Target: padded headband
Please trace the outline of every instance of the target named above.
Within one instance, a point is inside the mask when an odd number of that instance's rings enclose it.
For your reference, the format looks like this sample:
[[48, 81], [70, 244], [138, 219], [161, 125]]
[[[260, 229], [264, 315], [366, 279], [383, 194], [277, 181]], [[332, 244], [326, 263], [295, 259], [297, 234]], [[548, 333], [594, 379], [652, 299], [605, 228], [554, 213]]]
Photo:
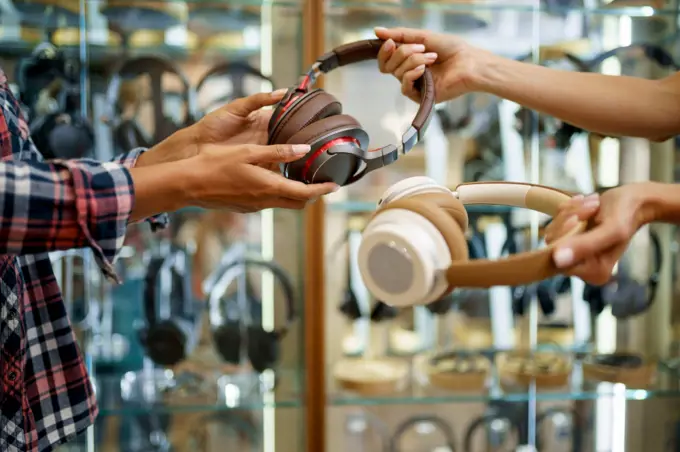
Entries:
[[[407, 153], [422, 139], [433, 114], [435, 101], [435, 92], [433, 75], [427, 66], [422, 76], [416, 81], [415, 86], [421, 93], [420, 106], [410, 126], [402, 136], [400, 148], [394, 145], [387, 145], [379, 150], [382, 155], [382, 167], [396, 160], [399, 154]], [[376, 39], [352, 42], [338, 47], [318, 58], [310, 70], [303, 78], [297, 90], [307, 92], [315, 84], [317, 77], [343, 66], [377, 58], [378, 52], [385, 41]]]
[[[438, 430], [444, 434], [447, 446], [451, 452], [455, 452], [456, 450], [455, 439], [454, 432], [447, 422], [438, 416], [426, 415], [422, 415], [409, 418], [398, 426], [390, 439], [389, 452], [399, 452], [399, 442], [401, 438], [409, 428], [421, 423], [430, 423], [436, 426]], [[466, 447], [465, 452], [469, 451]]]
[[[495, 260], [482, 259], [466, 260], [456, 260], [455, 255], [460, 254], [458, 249], [450, 249], [454, 261], [446, 271], [446, 278], [450, 287], [464, 287], [487, 288], [494, 286], [515, 286], [528, 284], [550, 278], [562, 273], [554, 264], [552, 257], [553, 248], [564, 239], [584, 231], [587, 223], [581, 222], [557, 241], [542, 249], [512, 255], [506, 258]], [[463, 205], [501, 205], [534, 210], [552, 216], [556, 214], [561, 204], [571, 199], [572, 194], [554, 188], [524, 183], [506, 182], [477, 182], [460, 184], [453, 193]], [[391, 196], [386, 196], [382, 206], [376, 213], [391, 209], [404, 208], [428, 217], [429, 206], [416, 200], [410, 199], [407, 194], [395, 201], [389, 203]], [[437, 227], [450, 247], [459, 242], [456, 232], [444, 227]], [[439, 194], [422, 194], [423, 198], [430, 196], [442, 196]], [[463, 218], [457, 218], [459, 223], [463, 223]], [[448, 212], [454, 215], [458, 212]]]
[[[175, 266], [175, 258], [181, 251], [177, 250], [165, 256], [157, 256], [152, 258], [147, 267], [147, 271], [144, 282], [144, 294], [143, 299], [145, 316], [148, 326], [153, 326], [157, 324], [158, 320], [156, 310], [157, 297], [156, 288], [159, 277], [162, 271], [168, 269], [174, 273], [174, 275], [179, 277], [178, 281], [183, 303], [183, 308], [187, 308], [187, 302], [191, 300], [190, 287], [185, 280], [185, 275], [180, 275]], [[172, 313], [173, 316], [178, 313]]]
[[[527, 284], [552, 277], [562, 273], [554, 264], [552, 257], [553, 249], [565, 238], [583, 232], [586, 228], [586, 222], [581, 222], [559, 240], [542, 249], [513, 255], [503, 259], [495, 260], [478, 259], [461, 263], [454, 262], [447, 271], [447, 279], [452, 286], [463, 287], [468, 283], [478, 287], [489, 287], [497, 285], [514, 285]], [[495, 182], [461, 184], [456, 189], [457, 198], [465, 205], [502, 205], [533, 210], [552, 216], [556, 214], [561, 204], [571, 199], [572, 194], [550, 187], [520, 183]]]
[[[136, 76], [147, 74], [151, 77], [152, 90], [159, 93], [163, 92], [162, 83], [162, 74], [169, 73], [177, 76], [182, 84], [182, 99], [187, 109], [184, 124], [194, 118], [196, 111], [196, 104], [194, 91], [189, 81], [182, 71], [172, 61], [156, 56], [141, 56], [125, 60], [118, 66], [112, 75], [106, 94], [106, 119], [114, 128], [120, 124], [120, 120], [117, 110], [117, 103], [123, 78], [130, 76]], [[162, 110], [164, 105], [160, 101], [159, 105], [154, 105], [154, 116], [161, 118], [165, 116]]]
[[270, 83], [273, 88], [275, 85], [272, 79], [264, 75], [257, 69], [244, 62], [236, 61], [238, 62], [224, 62], [213, 67], [209, 71], [205, 73], [196, 85], [196, 91], [199, 92], [207, 81], [212, 78], [217, 76], [224, 75], [228, 76], [235, 81], [232, 96], [233, 99], [244, 97], [247, 95], [243, 86], [243, 76], [248, 75], [261, 79]]
[[[285, 271], [279, 265], [272, 261], [259, 260], [246, 258], [235, 260], [222, 267], [221, 276], [213, 288], [222, 285], [222, 278], [229, 276], [228, 273], [232, 268], [242, 266], [247, 269], [249, 267], [258, 267], [263, 270], [271, 272], [280, 283], [284, 295], [286, 306], [286, 324], [278, 330], [279, 335], [284, 336], [296, 318], [296, 312], [293, 283]], [[226, 289], [233, 280], [224, 288]], [[212, 295], [209, 296], [212, 300]]]
[[632, 45], [615, 48], [604, 52], [597, 56], [587, 63], [589, 68], [593, 70], [599, 67], [606, 59], [613, 57], [619, 57], [619, 58], [629, 52], [631, 53], [636, 50], [642, 50], [645, 56], [659, 65], [663, 67], [670, 68], [676, 70], [680, 70], [680, 66], [675, 61], [671, 54], [662, 47], [652, 44], [632, 44]]
[[464, 451], [467, 452], [473, 450], [472, 444], [475, 432], [481, 427], [490, 425], [493, 421], [500, 420], [504, 420], [508, 421], [512, 429], [519, 435], [519, 428], [515, 422], [507, 415], [498, 413], [492, 414], [484, 415], [474, 420], [468, 427], [465, 434], [464, 443]]

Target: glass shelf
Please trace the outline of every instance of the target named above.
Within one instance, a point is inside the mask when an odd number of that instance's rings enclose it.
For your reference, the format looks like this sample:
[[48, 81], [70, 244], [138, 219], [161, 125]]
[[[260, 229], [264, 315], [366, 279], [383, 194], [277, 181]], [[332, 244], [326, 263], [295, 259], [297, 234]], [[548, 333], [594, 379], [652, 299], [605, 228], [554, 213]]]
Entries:
[[97, 375], [94, 380], [95, 388], [101, 395], [99, 399], [100, 417], [119, 416], [136, 416], [148, 414], [163, 414], [197, 412], [216, 412], [232, 410], [254, 410], [266, 408], [294, 408], [302, 406], [299, 387], [299, 375], [295, 372], [278, 372], [276, 387], [272, 384], [273, 376], [261, 376], [253, 374], [239, 374], [225, 375], [201, 380], [193, 374], [180, 374], [175, 380], [172, 371], [157, 370], [154, 377], [139, 377], [141, 372], [128, 372], [122, 375]]
[[624, 385], [604, 382], [583, 381], [580, 365], [575, 365], [572, 373], [570, 385], [559, 389], [538, 389], [535, 393], [522, 387], [511, 388], [505, 387], [501, 388], [495, 378], [491, 388], [481, 392], [454, 392], [428, 386], [416, 380], [410, 382], [409, 387], [401, 392], [382, 396], [367, 396], [345, 392], [332, 385], [329, 389], [329, 404], [336, 406], [364, 406], [469, 403], [487, 403], [492, 401], [525, 402], [534, 398], [539, 401], [592, 400], [626, 396], [626, 400], [644, 400], [658, 398], [671, 398], [680, 397], [680, 376], [675, 368], [666, 362], [660, 362], [658, 368], [656, 382], [644, 389], [625, 387]]
[[[623, 2], [616, 2], [593, 8], [581, 6], [547, 6], [542, 4], [538, 6], [535, 2], [520, 2], [488, 1], [472, 3], [452, 2], [437, 2], [362, 2], [361, 7], [363, 11], [375, 10], [375, 12], [384, 12], [388, 14], [407, 14], [413, 11], [437, 11], [457, 13], [483, 11], [545, 12], [545, 13], [565, 15], [571, 13], [594, 15], [639, 17], [649, 17], [661, 15], [673, 16], [677, 14], [677, 9], [672, 7], [660, 8], [642, 5], [628, 6]], [[328, 9], [337, 11], [357, 9], [357, 2], [352, 0], [332, 1]]]

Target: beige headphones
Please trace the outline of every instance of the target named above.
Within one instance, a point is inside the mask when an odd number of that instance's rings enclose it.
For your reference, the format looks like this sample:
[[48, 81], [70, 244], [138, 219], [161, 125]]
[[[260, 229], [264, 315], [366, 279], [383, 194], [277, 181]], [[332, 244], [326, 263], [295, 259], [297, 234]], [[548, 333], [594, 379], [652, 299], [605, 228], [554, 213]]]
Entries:
[[460, 184], [454, 192], [426, 177], [414, 177], [398, 182], [388, 189], [378, 203], [378, 209], [364, 230], [358, 256], [358, 261], [363, 281], [373, 296], [389, 305], [400, 307], [415, 305], [429, 304], [457, 287], [482, 288], [523, 285], [547, 279], [559, 273], [551, 257], [553, 247], [563, 239], [586, 230], [585, 222], [580, 223], [558, 241], [542, 249], [513, 255], [501, 260], [476, 259], [469, 262], [465, 232], [469, 221], [464, 205], [503, 205], [534, 210], [552, 216], [557, 212], [560, 205], [571, 198], [571, 194], [550, 187], [512, 182], [486, 182]]

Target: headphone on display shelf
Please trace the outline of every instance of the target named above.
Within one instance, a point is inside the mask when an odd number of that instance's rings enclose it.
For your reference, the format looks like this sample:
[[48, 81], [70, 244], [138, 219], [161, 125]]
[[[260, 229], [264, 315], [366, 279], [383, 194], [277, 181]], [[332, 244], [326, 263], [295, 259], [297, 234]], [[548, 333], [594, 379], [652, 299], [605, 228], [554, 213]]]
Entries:
[[658, 284], [663, 266], [663, 253], [659, 237], [653, 230], [649, 233], [653, 258], [652, 272], [645, 283], [641, 283], [632, 278], [627, 270], [619, 262], [619, 269], [609, 282], [601, 286], [597, 286], [586, 283], [583, 292], [583, 299], [589, 304], [592, 315], [598, 316], [607, 305], [611, 306], [612, 315], [618, 319], [625, 319], [643, 313], [654, 303]]
[[[501, 182], [463, 183], [453, 192], [428, 177], [411, 177], [395, 184], [386, 191], [378, 203], [378, 208], [364, 230], [358, 256], [359, 268], [366, 286], [374, 296], [395, 307], [429, 304], [457, 287], [486, 288], [499, 285], [516, 286], [543, 280], [560, 274], [552, 259], [553, 244], [542, 249], [513, 255], [507, 258], [493, 261], [484, 259], [468, 260], [467, 244], [464, 236], [468, 221], [465, 205], [485, 204], [490, 205], [504, 205], [535, 210], [553, 216], [562, 203], [570, 199], [573, 195], [553, 188], [523, 183]], [[562, 238], [584, 232], [586, 224], [581, 222]]]
[[675, 70], [680, 70], [680, 66], [675, 61], [672, 55], [662, 47], [654, 44], [648, 44], [643, 43], [639, 44], [632, 44], [628, 46], [624, 46], [605, 51], [586, 63], [590, 71], [598, 70], [601, 64], [606, 60], [612, 57], [617, 57], [625, 63], [630, 60], [643, 55], [648, 59], [658, 64], [659, 66]]
[[[191, 273], [187, 268], [187, 257], [184, 251], [177, 249], [164, 256], [153, 257], [149, 262], [144, 282], [144, 309], [146, 324], [139, 332], [139, 339], [147, 355], [155, 364], [163, 366], [173, 366], [186, 359], [198, 341], [198, 324], [194, 318], [193, 299], [191, 291]], [[171, 315], [159, 320], [157, 314], [157, 285], [161, 287], [161, 296], [170, 298], [165, 301]], [[164, 274], [170, 277], [169, 285], [164, 278]]]
[[[571, 143], [573, 137], [578, 134], [584, 132], [583, 129], [549, 116], [538, 114], [535, 116], [533, 111], [525, 107], [520, 107], [515, 115], [517, 132], [524, 137], [532, 135], [535, 129], [534, 121], [538, 120], [537, 128], [539, 135], [549, 134], [554, 141], [554, 146], [558, 149], [567, 150]], [[569, 53], [563, 52], [560, 59], [568, 62], [574, 67], [577, 72], [591, 72], [589, 64], [578, 57]], [[520, 61], [531, 61], [531, 54], [518, 59]], [[554, 61], [557, 59], [550, 59]]]
[[[94, 150], [94, 132], [87, 118], [83, 117], [80, 112], [81, 91], [78, 76], [78, 63], [65, 57], [63, 53], [50, 44], [42, 44], [37, 47], [30, 58], [19, 66], [19, 86], [22, 98], [28, 107], [30, 119], [29, 128], [31, 136], [37, 148], [45, 159], [71, 159], [91, 156]], [[34, 91], [36, 85], [43, 87], [38, 91]]]
[[[106, 115], [103, 119], [112, 129], [114, 142], [124, 151], [140, 147], [151, 147], [159, 143], [177, 131], [194, 123], [196, 110], [195, 103], [195, 93], [187, 78], [180, 68], [171, 61], [160, 57], [147, 55], [128, 59], [121, 63], [114, 72], [110, 80], [106, 95]], [[149, 134], [135, 118], [125, 118], [121, 117], [118, 104], [122, 84], [124, 79], [132, 79], [142, 75], [149, 75], [151, 83], [154, 123], [154, 135]], [[176, 76], [182, 83], [181, 96], [184, 112], [184, 117], [177, 121], [167, 115], [164, 106], [166, 96], [162, 84], [163, 74], [170, 74]]]
[[453, 429], [450, 426], [445, 420], [440, 417], [432, 415], [422, 415], [409, 418], [397, 426], [390, 440], [388, 450], [391, 452], [399, 452], [402, 450], [399, 444], [401, 439], [408, 430], [420, 424], [431, 424], [435, 429], [440, 431], [445, 437], [445, 445], [450, 452], [456, 452], [456, 441]]
[[544, 423], [550, 421], [554, 430], [554, 438], [560, 442], [566, 439], [572, 439], [572, 444], [571, 451], [578, 452], [582, 450], [581, 442], [582, 434], [580, 422], [580, 416], [576, 409], [560, 407], [552, 407], [538, 414], [536, 418], [537, 444], [538, 450], [551, 450], [540, 430]]
[[333, 182], [341, 186], [354, 183], [370, 172], [393, 163], [399, 155], [410, 151], [423, 137], [432, 115], [435, 99], [434, 84], [431, 72], [426, 68], [422, 77], [415, 84], [422, 94], [420, 106], [414, 119], [398, 145], [391, 144], [375, 150], [369, 150], [369, 136], [356, 119], [342, 113], [342, 105], [335, 97], [320, 89], [311, 90], [318, 77], [340, 67], [376, 58], [383, 41], [375, 39], [353, 42], [339, 47], [318, 58], [299, 84], [289, 89], [275, 109], [270, 120], [268, 144], [309, 144], [312, 149], [306, 156], [294, 162], [283, 164], [282, 172], [287, 178], [306, 183]]
[[[258, 268], [272, 274], [280, 284], [285, 302], [287, 312], [285, 325], [278, 330], [267, 331], [260, 325], [256, 324], [250, 319], [243, 319], [243, 309], [239, 307], [235, 316], [227, 317], [223, 323], [213, 328], [213, 338], [216, 349], [225, 362], [232, 364], [240, 364], [244, 347], [254, 371], [260, 373], [275, 366], [280, 356], [280, 340], [285, 336], [296, 317], [295, 295], [292, 281], [283, 269], [273, 261], [269, 261], [245, 258], [233, 261], [224, 267], [222, 275], [215, 285], [216, 289], [222, 286], [222, 290], [214, 289], [210, 296], [209, 305], [213, 306], [218, 303], [229, 285], [238, 278], [230, 270], [242, 266], [247, 275], [248, 268]], [[259, 302], [253, 293], [245, 299], [248, 303]], [[249, 324], [242, 321], [250, 320]]]
[[[475, 450], [473, 446], [474, 437], [478, 430], [487, 427], [485, 430], [487, 433], [487, 441], [491, 441], [491, 445], [495, 451], [497, 447], [502, 447], [507, 440], [510, 433], [514, 432], [519, 440], [520, 434], [520, 429], [516, 422], [508, 415], [498, 412], [492, 413], [481, 416], [472, 421], [466, 430], [464, 440], [464, 452], [471, 452]], [[515, 450], [513, 448], [506, 450]]]
[[[336, 254], [338, 248], [344, 245], [346, 248], [347, 268], [346, 273], [346, 285], [344, 294], [341, 302], [338, 306], [338, 311], [351, 321], [356, 321], [364, 316], [353, 288], [353, 281], [351, 257], [349, 242], [350, 237], [353, 233], [360, 234], [360, 228], [353, 227], [350, 224], [350, 227], [336, 244], [331, 247], [331, 256]], [[390, 306], [380, 301], [376, 301], [372, 309], [369, 317], [372, 322], [381, 322], [391, 320], [397, 317], [399, 313], [398, 309]]]
[[[233, 100], [248, 96], [250, 94], [245, 85], [245, 81], [249, 78], [255, 79], [269, 84], [273, 90], [275, 85], [273, 80], [263, 74], [255, 68], [244, 62], [224, 62], [213, 67], [203, 75], [197, 84], [195, 90], [197, 96], [200, 96], [201, 91], [209, 81], [218, 78], [228, 78], [231, 83], [231, 91], [230, 93], [212, 101], [210, 105], [220, 105], [225, 104]], [[260, 91], [259, 87], [256, 92]]]
[[480, 391], [484, 389], [486, 384], [486, 380], [491, 367], [491, 363], [488, 357], [481, 353], [466, 351], [454, 351], [456, 350], [437, 353], [425, 358], [423, 366], [427, 379], [430, 385], [444, 389], [456, 391]]

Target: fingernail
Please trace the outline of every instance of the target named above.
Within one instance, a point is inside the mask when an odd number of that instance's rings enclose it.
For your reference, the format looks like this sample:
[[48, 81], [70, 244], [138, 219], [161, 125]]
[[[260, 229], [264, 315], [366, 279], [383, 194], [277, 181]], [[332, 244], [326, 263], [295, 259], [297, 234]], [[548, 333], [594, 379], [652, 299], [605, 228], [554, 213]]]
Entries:
[[304, 154], [308, 153], [311, 149], [310, 145], [301, 144], [297, 144], [292, 146], [293, 152], [296, 154]]
[[583, 194], [579, 194], [572, 197], [572, 200], [577, 201], [585, 199]]
[[427, 53], [423, 55], [425, 56], [424, 57], [429, 60], [434, 60], [438, 57], [437, 53]]
[[319, 199], [317, 198], [311, 198], [308, 202], [308, 204], [313, 204]]
[[416, 66], [415, 71], [420, 72], [424, 71], [425, 67], [425, 65], [421, 65], [417, 67]]
[[342, 187], [339, 185], [335, 185], [332, 190], [332, 192], [336, 192]]
[[585, 198], [583, 207], [586, 208], [595, 208], [599, 206], [600, 205], [600, 201], [599, 197], [596, 193], [595, 195], [590, 195]]
[[413, 51], [417, 52], [421, 52], [425, 51], [425, 46], [421, 44], [414, 44], [412, 47]]
[[385, 49], [389, 51], [395, 48], [396, 46], [393, 40], [391, 38], [387, 40], [384, 45]]
[[383, 31], [387, 30], [387, 28], [379, 26], [375, 26], [377, 27], [374, 27], [374, 31]]
[[574, 254], [572, 249], [568, 248], [560, 248], [555, 251], [553, 255], [553, 259], [558, 268], [563, 268], [572, 265], [574, 258]]
[[287, 92], [287, 88], [282, 88], [284, 89], [279, 89], [272, 92], [271, 95], [273, 98], [277, 98], [282, 96]]

